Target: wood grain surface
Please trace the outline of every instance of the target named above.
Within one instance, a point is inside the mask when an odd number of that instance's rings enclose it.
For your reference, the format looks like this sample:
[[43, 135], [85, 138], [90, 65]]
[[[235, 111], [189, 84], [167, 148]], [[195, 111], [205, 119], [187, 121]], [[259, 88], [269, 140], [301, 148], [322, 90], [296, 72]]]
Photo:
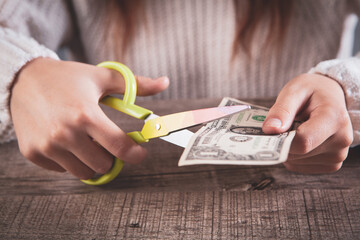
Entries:
[[[88, 186], [69, 174], [51, 172], [37, 167], [22, 157], [15, 141], [0, 146], [0, 239], [241, 239], [360, 239], [360, 148], [352, 149], [341, 170], [333, 174], [317, 175], [305, 175], [288, 172], [282, 165], [268, 166], [194, 166], [178, 167], [177, 163], [183, 149], [157, 139], [143, 145], [148, 151], [148, 158], [141, 165], [132, 165], [126, 164], [119, 177], [109, 184], [101, 187]], [[161, 115], [204, 107], [210, 107], [219, 105], [220, 99], [204, 99], [200, 100], [147, 101], [141, 100], [136, 103]], [[140, 129], [142, 123], [108, 108], [103, 108], [108, 116], [124, 130], [131, 131]], [[262, 106], [271, 106], [272, 100], [265, 99], [251, 101]]]

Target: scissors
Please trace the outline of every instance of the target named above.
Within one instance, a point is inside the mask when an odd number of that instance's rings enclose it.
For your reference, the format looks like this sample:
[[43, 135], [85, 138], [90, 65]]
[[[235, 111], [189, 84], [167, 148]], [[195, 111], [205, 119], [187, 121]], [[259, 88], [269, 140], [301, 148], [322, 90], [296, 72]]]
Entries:
[[[208, 108], [176, 113], [160, 117], [149, 110], [141, 107], [134, 104], [136, 96], [137, 88], [135, 76], [128, 67], [118, 62], [107, 61], [99, 64], [97, 66], [103, 67], [115, 70], [122, 74], [125, 81], [125, 92], [122, 100], [112, 96], [107, 96], [100, 101], [101, 103], [138, 119], [144, 120], [145, 123], [141, 131], [136, 131], [126, 134], [129, 136], [136, 142], [140, 144], [149, 141], [149, 139], [161, 137], [161, 139], [185, 148], [193, 133], [185, 128], [187, 128], [219, 119], [239, 112], [250, 108], [250, 105], [242, 105]], [[123, 168], [124, 162], [118, 158], [114, 157], [114, 162], [112, 167], [109, 172], [99, 177], [81, 181], [90, 185], [102, 185], [107, 183], [116, 178]]]

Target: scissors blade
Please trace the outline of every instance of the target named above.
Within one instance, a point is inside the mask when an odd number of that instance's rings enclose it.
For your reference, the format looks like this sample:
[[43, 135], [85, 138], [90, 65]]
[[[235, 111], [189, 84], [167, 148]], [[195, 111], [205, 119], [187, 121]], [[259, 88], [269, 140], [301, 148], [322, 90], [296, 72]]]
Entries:
[[[174, 132], [173, 132], [165, 136], [159, 138], [163, 140], [178, 146], [185, 148], [189, 142], [194, 133], [186, 129], [185, 129]], [[159, 117], [161, 117], [157, 115], [153, 113], [152, 112], [145, 120], [145, 122], [149, 120], [154, 119]]]
[[234, 105], [236, 106], [231, 106], [208, 108], [176, 113], [151, 119], [147, 119], [141, 132], [145, 139], [149, 139], [158, 137], [162, 137], [174, 132], [191, 127], [204, 123], [212, 121], [229, 116], [250, 108], [250, 105]]

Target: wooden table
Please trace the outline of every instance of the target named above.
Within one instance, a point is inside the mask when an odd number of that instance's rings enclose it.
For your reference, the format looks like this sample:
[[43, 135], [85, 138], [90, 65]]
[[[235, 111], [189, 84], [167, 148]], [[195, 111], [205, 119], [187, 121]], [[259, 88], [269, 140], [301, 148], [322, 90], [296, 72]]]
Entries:
[[[110, 184], [101, 187], [87, 186], [69, 174], [50, 172], [37, 167], [22, 157], [18, 150], [17, 143], [13, 142], [0, 146], [0, 239], [168, 239], [360, 239], [360, 148], [352, 149], [341, 170], [333, 174], [321, 175], [305, 175], [288, 172], [282, 165], [270, 166], [196, 166], [178, 167], [177, 163], [183, 149], [157, 139], [143, 145], [149, 150], [148, 158], [140, 165], [126, 165], [120, 176]], [[219, 105], [220, 99], [206, 99], [190, 101], [137, 101], [139, 105], [153, 110], [160, 115], [178, 111]], [[142, 123], [110, 109], [106, 108], [107, 115], [127, 131], [138, 130]], [[272, 105], [270, 100], [258, 100], [252, 102], [267, 106]]]

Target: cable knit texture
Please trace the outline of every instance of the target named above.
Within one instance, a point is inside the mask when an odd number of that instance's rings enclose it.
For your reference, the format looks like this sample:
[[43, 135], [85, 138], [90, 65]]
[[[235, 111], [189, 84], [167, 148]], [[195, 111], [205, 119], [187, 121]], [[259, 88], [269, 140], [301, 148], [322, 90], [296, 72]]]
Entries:
[[252, 42], [252, 59], [247, 58], [242, 51], [231, 64], [232, 47], [235, 34], [235, 14], [232, 0], [211, 1], [207, 0], [186, 1], [176, 0], [151, 0], [145, 1], [146, 22], [137, 29], [134, 39], [128, 47], [127, 55], [120, 59], [114, 50], [115, 42], [106, 40], [106, 14], [104, 1], [92, 0], [54, 1], [28, 0], [0, 0], [0, 24], [2, 28], [0, 32], [1, 69], [0, 90], [0, 138], [2, 142], [10, 140], [13, 132], [9, 114], [6, 104], [9, 93], [8, 87], [14, 79], [17, 73], [25, 63], [39, 56], [58, 58], [54, 53], [64, 46], [71, 46], [72, 41], [79, 40], [82, 46], [82, 59], [86, 59], [86, 63], [95, 64], [107, 60], [116, 60], [125, 63], [137, 74], [152, 77], [169, 76], [171, 83], [169, 89], [155, 96], [147, 98], [157, 99], [206, 98], [204, 97], [220, 98], [226, 96], [238, 98], [275, 97], [286, 83], [297, 75], [310, 71], [329, 76], [341, 84], [345, 92], [349, 112], [352, 120], [355, 137], [354, 144], [360, 144], [360, 100], [359, 96], [360, 76], [360, 60], [356, 57], [348, 59], [335, 60], [340, 44], [343, 28], [343, 22], [349, 13], [359, 13], [359, 2], [354, 0], [341, 1], [335, 0], [308, 0], [296, 1], [295, 10], [289, 23], [289, 27], [279, 52], [271, 52], [267, 54], [259, 47], [266, 39], [269, 21], [265, 17], [259, 25]]

